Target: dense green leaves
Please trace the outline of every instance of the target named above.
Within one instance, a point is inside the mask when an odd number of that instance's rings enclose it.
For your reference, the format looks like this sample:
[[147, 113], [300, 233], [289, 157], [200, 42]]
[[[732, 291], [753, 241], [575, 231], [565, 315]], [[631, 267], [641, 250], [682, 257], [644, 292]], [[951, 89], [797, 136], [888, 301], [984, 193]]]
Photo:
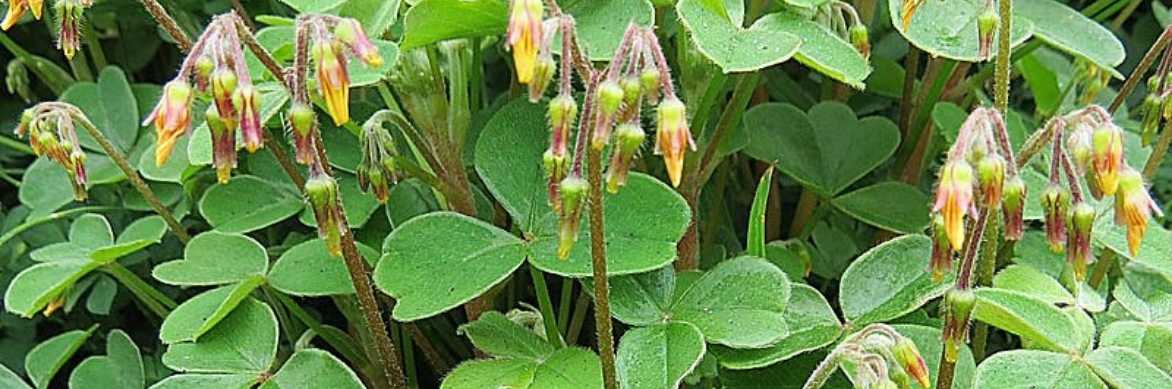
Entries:
[[1051, 304], [1020, 292], [991, 288], [984, 288], [975, 290], [978, 300], [972, 316], [976, 319], [1028, 339], [1043, 348], [1059, 351], [1073, 352], [1082, 349], [1075, 324], [1066, 314]]
[[763, 367], [787, 360], [799, 354], [823, 347], [835, 341], [842, 332], [842, 326], [826, 299], [815, 288], [802, 284], [792, 284], [792, 292], [783, 315], [788, 332], [778, 343], [763, 349], [737, 349], [721, 346], [714, 346], [712, 350], [723, 367], [731, 369], [751, 369]]
[[768, 346], [778, 341], [787, 331], [783, 314], [790, 295], [790, 285], [784, 273], [764, 259], [747, 257], [743, 257], [723, 262], [707, 272], [683, 291], [672, 307], [672, 318], [693, 324], [703, 333], [708, 342], [743, 348], [756, 348]]
[[[135, 97], [125, 74], [120, 68], [111, 66], [102, 70], [96, 82], [87, 82], [75, 83], [61, 95], [61, 100], [75, 105], [80, 108], [95, 125], [119, 150], [125, 153], [131, 150], [137, 141], [141, 119]], [[97, 142], [85, 131], [79, 128], [77, 132], [79, 140], [86, 147], [92, 150], [102, 150]]]
[[267, 370], [275, 358], [278, 333], [276, 317], [269, 306], [250, 297], [240, 302], [239, 306], [218, 325], [195, 342], [183, 342], [170, 345], [162, 358], [163, 364], [170, 368], [181, 372], [204, 373], [239, 373], [256, 375]]
[[25, 370], [31, 380], [38, 389], [47, 388], [52, 378], [58, 371], [84, 343], [92, 333], [94, 326], [87, 330], [79, 330], [69, 331], [53, 337], [37, 345], [25, 357]]
[[465, 361], [445, 377], [441, 387], [454, 389], [491, 387], [530, 388], [602, 388], [601, 366], [597, 355], [586, 349], [571, 347], [557, 349], [531, 331], [495, 312], [487, 312], [477, 321], [460, 328], [477, 346], [498, 359]]
[[404, 28], [407, 32], [402, 42], [402, 49], [407, 50], [428, 45], [445, 39], [477, 37], [502, 34], [506, 30], [508, 3], [503, 0], [424, 0], [409, 9], [404, 19]]
[[485, 313], [477, 320], [460, 327], [460, 331], [467, 336], [478, 349], [495, 356], [535, 359], [540, 359], [552, 353], [556, 348], [533, 332], [511, 321], [499, 312], [491, 311]]
[[954, 275], [950, 274], [941, 283], [934, 283], [927, 269], [930, 258], [931, 240], [923, 235], [907, 235], [884, 243], [864, 253], [849, 266], [842, 276], [842, 290], [838, 299], [847, 320], [858, 325], [894, 319], [912, 311], [934, 298], [941, 296], [951, 286]]
[[972, 387], [978, 389], [1042, 387], [1059, 388], [1103, 388], [1107, 387], [1084, 362], [1076, 359], [1070, 355], [1036, 350], [1013, 350], [994, 354], [980, 364]]
[[187, 300], [170, 313], [160, 328], [160, 339], [167, 344], [188, 341], [196, 341], [228, 316], [240, 304], [248, 298], [249, 293], [263, 282], [263, 278], [254, 276], [237, 284], [223, 286], [200, 294]]
[[795, 14], [787, 12], [778, 12], [764, 17], [757, 22], [764, 27], [774, 27], [781, 31], [789, 33], [800, 38], [801, 42], [795, 57], [801, 63], [836, 80], [860, 89], [864, 87], [863, 82], [872, 70], [867, 60], [859, 53], [857, 49], [824, 26]]
[[106, 340], [106, 355], [89, 357], [82, 361], [72, 372], [69, 379], [70, 388], [92, 388], [96, 389], [111, 388], [143, 388], [145, 384], [143, 360], [138, 347], [123, 330], [112, 330]]

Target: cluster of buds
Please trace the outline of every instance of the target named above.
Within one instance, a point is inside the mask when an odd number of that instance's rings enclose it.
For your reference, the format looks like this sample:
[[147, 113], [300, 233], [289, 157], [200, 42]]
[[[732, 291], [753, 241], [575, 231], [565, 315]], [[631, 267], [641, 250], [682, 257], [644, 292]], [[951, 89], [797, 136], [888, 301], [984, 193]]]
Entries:
[[1172, 119], [1172, 101], [1169, 97], [1172, 93], [1172, 70], [1151, 76], [1148, 81], [1148, 93], [1143, 102], [1141, 109], [1143, 115], [1141, 129], [1143, 145], [1148, 146], [1154, 143], [1161, 124]]
[[826, 3], [819, 7], [815, 16], [815, 21], [825, 26], [841, 38], [849, 43], [865, 58], [869, 58], [871, 50], [868, 29], [861, 19], [856, 9], [848, 2], [837, 0]]
[[1007, 129], [999, 112], [990, 108], [976, 108], [959, 129], [957, 140], [948, 153], [948, 157], [940, 171], [933, 210], [935, 214], [932, 234], [934, 242], [930, 269], [936, 281], [940, 281], [946, 272], [951, 271], [953, 255], [963, 249], [966, 239], [965, 223], [968, 216], [976, 213], [978, 209], [1001, 210], [1004, 215], [1006, 240], [1018, 240], [1022, 237], [1024, 203], [1026, 188], [1017, 170], [1016, 160], [1010, 146]]
[[240, 33], [247, 33], [240, 18], [233, 13], [215, 17], [196, 42], [181, 67], [178, 75], [164, 86], [163, 95], [153, 111], [143, 123], [154, 123], [157, 137], [155, 153], [156, 163], [161, 166], [168, 160], [172, 150], [179, 138], [190, 130], [192, 105], [197, 93], [208, 93], [213, 101], [205, 115], [213, 145], [213, 164], [220, 182], [226, 182], [236, 165], [236, 131], [240, 130], [245, 148], [251, 153], [263, 146], [263, 130], [260, 115], [260, 96], [249, 75], [240, 39]]
[[[397, 149], [391, 134], [381, 125], [380, 114], [376, 114], [364, 125], [360, 139], [363, 152], [361, 161], [356, 170], [359, 187], [364, 191], [372, 191], [379, 202], [385, 204], [389, 197], [389, 185], [397, 181], [397, 172], [396, 165]], [[385, 114], [391, 114], [388, 110]]]
[[[68, 59], [72, 59], [80, 45], [80, 31], [84, 10], [92, 5], [93, 0], [57, 0], [53, 7], [57, 15], [58, 33], [57, 48], [61, 50]], [[43, 14], [44, 0], [10, 0], [4, 19], [0, 23], [0, 29], [6, 31], [19, 22], [25, 13], [30, 10], [35, 19], [40, 20]]]
[[82, 202], [87, 198], [86, 187], [87, 179], [85, 163], [87, 157], [81, 146], [76, 133], [76, 125], [94, 127], [78, 108], [69, 104], [53, 102], [39, 104], [24, 111], [21, 115], [15, 133], [22, 137], [27, 136], [31, 147], [37, 156], [46, 156], [57, 163], [65, 169], [72, 183], [75, 199]]
[[[824, 379], [838, 366], [849, 365], [855, 367], [850, 377], [857, 388], [910, 388], [913, 382], [924, 388], [931, 388], [929, 372], [927, 366], [914, 342], [885, 324], [871, 324], [860, 331], [847, 337], [830, 353], [809, 380]], [[814, 382], [807, 382], [804, 387], [819, 387]]]

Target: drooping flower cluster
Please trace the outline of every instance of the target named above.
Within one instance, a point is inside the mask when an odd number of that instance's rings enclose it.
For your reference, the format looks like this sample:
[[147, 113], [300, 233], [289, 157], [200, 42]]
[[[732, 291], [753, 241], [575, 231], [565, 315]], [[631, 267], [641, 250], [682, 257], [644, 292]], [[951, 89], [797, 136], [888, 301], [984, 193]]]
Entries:
[[924, 388], [931, 388], [930, 376], [927, 366], [914, 342], [886, 324], [872, 324], [846, 338], [830, 353], [803, 387], [819, 387], [821, 383], [810, 381], [828, 378], [833, 370], [841, 366], [854, 366], [851, 370], [844, 369], [850, 376], [851, 380], [857, 388], [910, 388], [913, 382]]
[[871, 50], [868, 28], [862, 21], [857, 11], [850, 3], [842, 1], [830, 1], [817, 8], [814, 20], [821, 24], [844, 40], [848, 42], [865, 58], [869, 58]]
[[[53, 7], [57, 17], [58, 37], [57, 48], [61, 50], [68, 60], [72, 58], [80, 46], [80, 31], [84, 10], [92, 5], [92, 0], [57, 0]], [[19, 22], [26, 12], [31, 11], [35, 19], [39, 20], [43, 17], [44, 0], [9, 0], [7, 11], [4, 18], [0, 23], [0, 29], [6, 31]]]
[[393, 138], [382, 125], [381, 121], [376, 121], [374, 116], [363, 127], [363, 131], [360, 138], [362, 151], [362, 159], [356, 170], [359, 186], [364, 191], [372, 191], [379, 202], [385, 204], [389, 197], [389, 185], [397, 180], [396, 158], [397, 152]]
[[[542, 157], [547, 175], [549, 203], [559, 215], [559, 258], [566, 258], [577, 239], [583, 205], [589, 185], [582, 175], [582, 159], [588, 146], [597, 153], [611, 145], [610, 163], [606, 173], [606, 188], [614, 194], [626, 183], [632, 161], [639, 152], [646, 137], [642, 122], [642, 103], [658, 104], [655, 153], [662, 156], [672, 185], [678, 186], [683, 174], [684, 154], [695, 147], [687, 121], [686, 107], [675, 94], [670, 72], [654, 31], [630, 24], [607, 68], [595, 71], [583, 57], [575, 39], [573, 18], [561, 14], [547, 22], [533, 23], [529, 17], [542, 14], [540, 1], [515, 0], [510, 32], [544, 28], [544, 38], [535, 42], [541, 45], [533, 50], [535, 68], [526, 68], [521, 53], [529, 48], [512, 41], [519, 79], [527, 71], [533, 71], [524, 79], [530, 88], [530, 100], [536, 102], [553, 76], [554, 65], [550, 48], [553, 26], [558, 26], [563, 37], [562, 42], [558, 95], [549, 102], [550, 145]], [[587, 86], [579, 127], [578, 139], [571, 153], [570, 143], [571, 129], [580, 111], [572, 93], [571, 72], [580, 71]], [[525, 4], [529, 7], [518, 13], [518, 7]], [[520, 32], [518, 36], [530, 36], [531, 32]]]
[[1006, 240], [1016, 240], [1022, 238], [1022, 216], [1026, 194], [1025, 186], [1018, 174], [1016, 160], [1009, 144], [1007, 128], [999, 112], [993, 109], [984, 107], [975, 109], [959, 130], [956, 142], [949, 151], [948, 156], [939, 174], [933, 211], [936, 215], [933, 227], [933, 247], [931, 269], [935, 280], [940, 281], [946, 272], [951, 271], [953, 254], [962, 250], [966, 242], [966, 218], [982, 208], [994, 211], [1001, 208], [1005, 222]]
[[86, 187], [87, 179], [85, 162], [87, 157], [81, 146], [76, 133], [77, 124], [92, 126], [82, 112], [74, 106], [64, 103], [48, 102], [39, 104], [22, 112], [15, 134], [22, 137], [27, 136], [31, 147], [36, 155], [45, 156], [57, 163], [65, 169], [73, 186], [75, 200], [84, 201], [87, 197]]

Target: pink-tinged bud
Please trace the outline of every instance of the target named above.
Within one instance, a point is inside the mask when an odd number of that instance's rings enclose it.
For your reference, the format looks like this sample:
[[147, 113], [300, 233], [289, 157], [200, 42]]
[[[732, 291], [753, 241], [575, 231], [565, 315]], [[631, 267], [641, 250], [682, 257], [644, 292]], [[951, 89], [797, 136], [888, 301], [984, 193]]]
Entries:
[[598, 87], [596, 100], [598, 109], [597, 123], [593, 133], [591, 145], [596, 149], [601, 150], [609, 141], [612, 128], [617, 115], [622, 106], [624, 93], [622, 87], [615, 81], [608, 80], [601, 83]]
[[637, 123], [626, 123], [617, 127], [615, 135], [616, 139], [616, 146], [611, 150], [612, 157], [607, 174], [607, 190], [611, 193], [617, 193], [620, 187], [625, 185], [628, 177], [631, 162], [647, 136]]
[[0, 22], [0, 29], [7, 31], [20, 20], [28, 9], [28, 0], [10, 0], [8, 6], [7, 12], [2, 22]]
[[657, 124], [656, 143], [654, 151], [656, 155], [662, 155], [671, 182], [674, 187], [678, 187], [682, 176], [685, 152], [689, 149], [695, 150], [695, 145], [688, 126], [685, 105], [676, 96], [669, 96], [659, 104], [657, 115]]
[[1060, 253], [1064, 251], [1064, 244], [1067, 239], [1066, 222], [1066, 217], [1070, 209], [1071, 195], [1069, 191], [1065, 188], [1055, 184], [1051, 184], [1044, 191], [1041, 198], [1044, 215], [1047, 238], [1051, 252]]
[[1003, 190], [1002, 205], [1005, 226], [1004, 229], [1005, 239], [1009, 241], [1017, 241], [1022, 238], [1024, 229], [1023, 213], [1024, 213], [1025, 200], [1027, 197], [1027, 188], [1020, 176], [1013, 176], [1006, 180]]
[[162, 97], [152, 113], [148, 116], [145, 122], [153, 122], [157, 137], [155, 154], [157, 166], [161, 166], [167, 161], [178, 138], [187, 132], [191, 122], [190, 110], [193, 96], [191, 87], [186, 81], [174, 80], [167, 83], [164, 88]]
[[549, 147], [543, 156], [543, 162], [547, 175], [548, 181], [547, 185], [549, 202], [555, 211], [560, 211], [561, 203], [559, 199], [559, 187], [562, 180], [566, 178], [569, 169], [568, 144], [571, 128], [576, 118], [578, 108], [572, 96], [563, 93], [551, 100], [548, 109], [551, 130]]
[[320, 92], [325, 101], [327, 109], [336, 125], [340, 126], [350, 121], [349, 108], [349, 90], [350, 82], [346, 68], [335, 46], [326, 42], [316, 42], [313, 47], [313, 55], [316, 66], [316, 76]]
[[620, 80], [619, 84], [623, 91], [623, 100], [618, 119], [619, 123], [624, 123], [634, 121], [639, 117], [640, 101], [643, 97], [642, 88], [638, 78], [630, 76]]
[[79, 39], [80, 35], [80, 26], [83, 9], [81, 5], [75, 0], [64, 0], [57, 3], [55, 7], [58, 15], [59, 23], [59, 27], [57, 47], [62, 50], [67, 59], [72, 59], [80, 45]]
[[659, 71], [653, 67], [649, 67], [641, 72], [639, 76], [639, 80], [642, 92], [647, 98], [647, 102], [650, 104], [657, 104], [660, 96], [661, 80], [661, 75]]
[[570, 167], [570, 162], [564, 150], [560, 153], [556, 152], [552, 146], [543, 155], [543, 164], [547, 177], [547, 192], [549, 203], [555, 212], [560, 212], [561, 208], [560, 193], [560, 183], [565, 179]]
[[512, 0], [507, 36], [507, 42], [512, 51], [517, 74], [518, 82], [522, 84], [528, 84], [533, 78], [535, 65], [537, 61], [538, 50], [543, 40], [543, 7], [542, 0]]
[[945, 321], [942, 333], [945, 349], [944, 358], [954, 363], [958, 358], [960, 346], [967, 343], [971, 314], [976, 303], [976, 295], [969, 289], [951, 289], [945, 293], [944, 299]]
[[933, 242], [930, 265], [929, 271], [932, 273], [933, 282], [938, 283], [942, 281], [945, 274], [951, 271], [954, 251], [951, 246], [947, 233], [945, 218], [941, 214], [936, 214], [933, 218], [933, 223], [931, 231]]
[[1068, 247], [1067, 256], [1068, 262], [1072, 265], [1076, 279], [1081, 282], [1085, 279], [1087, 265], [1092, 261], [1091, 241], [1093, 228], [1095, 220], [1095, 209], [1085, 202], [1079, 202], [1072, 207], [1068, 232]]
[[1137, 255], [1149, 221], [1154, 213], [1158, 216], [1163, 216], [1162, 212], [1151, 197], [1146, 188], [1141, 174], [1130, 167], [1125, 167], [1120, 176], [1118, 192], [1115, 197], [1115, 225], [1126, 226], [1129, 251], [1132, 256]]
[[1120, 128], [1112, 124], [1106, 124], [1096, 129], [1092, 136], [1092, 183], [1096, 189], [1093, 193], [1109, 196], [1115, 193], [1119, 180], [1119, 173], [1123, 165], [1123, 147], [1122, 132]]
[[1002, 201], [1005, 178], [1006, 163], [1004, 159], [996, 154], [988, 154], [977, 163], [977, 173], [981, 205], [991, 209], [995, 209], [1000, 206]]
[[854, 24], [849, 31], [849, 38], [852, 45], [864, 58], [869, 58], [871, 51], [871, 46], [869, 40], [869, 33], [867, 27], [861, 24]]
[[317, 127], [316, 115], [311, 107], [304, 103], [294, 102], [290, 107], [286, 119], [289, 132], [293, 137], [295, 149], [295, 158], [297, 162], [307, 165], [316, 160], [316, 147], [314, 143], [314, 133]]
[[537, 61], [534, 66], [533, 75], [528, 85], [529, 101], [535, 103], [540, 100], [548, 86], [551, 82], [554, 76], [556, 69], [556, 62], [548, 55], [542, 55]]
[[1067, 141], [1067, 148], [1075, 164], [1080, 171], [1087, 172], [1091, 166], [1092, 160], [1092, 135], [1094, 131], [1089, 125], [1079, 123], [1071, 133]]
[[224, 68], [220, 68], [213, 72], [211, 81], [213, 102], [220, 115], [228, 126], [235, 128], [238, 122], [238, 113], [232, 98], [237, 89], [238, 83], [238, 79], [236, 73], [231, 70]]
[[255, 151], [263, 146], [263, 130], [260, 115], [260, 97], [254, 86], [247, 84], [240, 87], [233, 96], [233, 104], [239, 113], [240, 127], [243, 139], [244, 146], [250, 153]]
[[198, 90], [202, 91], [206, 91], [209, 85], [212, 73], [215, 67], [215, 65], [211, 57], [207, 55], [202, 55], [196, 60], [195, 69], [195, 79]]
[[211, 136], [213, 151], [213, 165], [216, 170], [219, 183], [227, 183], [230, 178], [232, 169], [236, 168], [237, 162], [235, 128], [229, 126], [214, 106], [209, 106], [205, 114], [205, 119], [209, 129]]
[[946, 233], [954, 250], [960, 250], [964, 243], [965, 228], [964, 224], [965, 218], [972, 204], [974, 183], [973, 178], [973, 172], [971, 166], [963, 160], [949, 161], [941, 170], [937, 184], [936, 197], [933, 212], [939, 212], [944, 218]]
[[69, 155], [69, 163], [65, 166], [69, 175], [74, 191], [74, 196], [76, 201], [85, 201], [87, 197], [86, 187], [87, 181], [87, 174], [85, 166], [86, 158], [86, 154], [78, 147], [74, 147], [72, 151]]
[[996, 11], [990, 8], [986, 8], [982, 14], [978, 18], [978, 32], [979, 56], [983, 58], [990, 58], [992, 54], [992, 48], [995, 35], [1000, 19]]
[[576, 175], [570, 175], [560, 183], [560, 195], [562, 206], [559, 222], [559, 234], [558, 259], [565, 260], [569, 255], [571, 250], [578, 239], [581, 216], [588, 184], [584, 179]]
[[378, 49], [369, 39], [365, 33], [361, 25], [357, 20], [348, 18], [341, 19], [334, 30], [335, 37], [350, 48], [358, 58], [362, 60], [366, 65], [372, 68], [380, 68], [383, 64], [383, 59]]
[[341, 215], [337, 208], [338, 204], [337, 198], [338, 188], [336, 181], [322, 171], [320, 167], [312, 166], [310, 170], [310, 176], [305, 184], [305, 191], [315, 216], [319, 237], [325, 241], [328, 251], [334, 256], [341, 256]]
[[891, 352], [899, 366], [918, 383], [924, 388], [928, 388], [931, 386], [928, 369], [916, 345], [909, 339], [901, 336], [891, 348]]

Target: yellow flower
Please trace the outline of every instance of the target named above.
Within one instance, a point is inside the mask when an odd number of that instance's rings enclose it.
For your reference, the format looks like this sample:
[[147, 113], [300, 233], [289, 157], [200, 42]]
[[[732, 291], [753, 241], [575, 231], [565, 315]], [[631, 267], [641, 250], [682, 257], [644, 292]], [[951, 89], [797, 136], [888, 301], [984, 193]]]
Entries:
[[543, 38], [543, 29], [542, 22], [544, 9], [541, 0], [513, 0], [507, 34], [508, 42], [513, 52], [513, 56], [517, 74], [518, 82], [522, 84], [527, 84], [533, 79], [534, 71], [536, 66], [538, 50]]
[[958, 250], [962, 247], [965, 237], [964, 218], [970, 207], [973, 196], [973, 171], [970, 165], [962, 160], [948, 162], [941, 170], [936, 195], [936, 199], [933, 211], [938, 212], [944, 217], [944, 228], [953, 249]]
[[1126, 226], [1129, 250], [1132, 256], [1137, 254], [1148, 224], [1153, 212], [1162, 217], [1162, 213], [1147, 191], [1140, 173], [1126, 166], [1120, 176], [1118, 191], [1115, 197], [1115, 225]]
[[154, 123], [157, 139], [155, 154], [157, 166], [161, 166], [167, 161], [178, 138], [185, 134], [191, 122], [190, 108], [192, 100], [192, 88], [186, 81], [174, 80], [165, 85], [162, 98], [146, 121]]
[[684, 155], [687, 149], [695, 147], [687, 122], [685, 105], [677, 98], [673, 96], [669, 96], [659, 104], [657, 119], [658, 124], [656, 137], [655, 154], [662, 155], [671, 181], [674, 187], [678, 187], [681, 180], [684, 161]]
[[341, 125], [350, 121], [349, 108], [349, 89], [350, 83], [347, 70], [335, 46], [326, 42], [316, 42], [313, 48], [313, 55], [316, 65], [316, 76], [320, 92], [325, 100], [327, 109], [336, 125]]

